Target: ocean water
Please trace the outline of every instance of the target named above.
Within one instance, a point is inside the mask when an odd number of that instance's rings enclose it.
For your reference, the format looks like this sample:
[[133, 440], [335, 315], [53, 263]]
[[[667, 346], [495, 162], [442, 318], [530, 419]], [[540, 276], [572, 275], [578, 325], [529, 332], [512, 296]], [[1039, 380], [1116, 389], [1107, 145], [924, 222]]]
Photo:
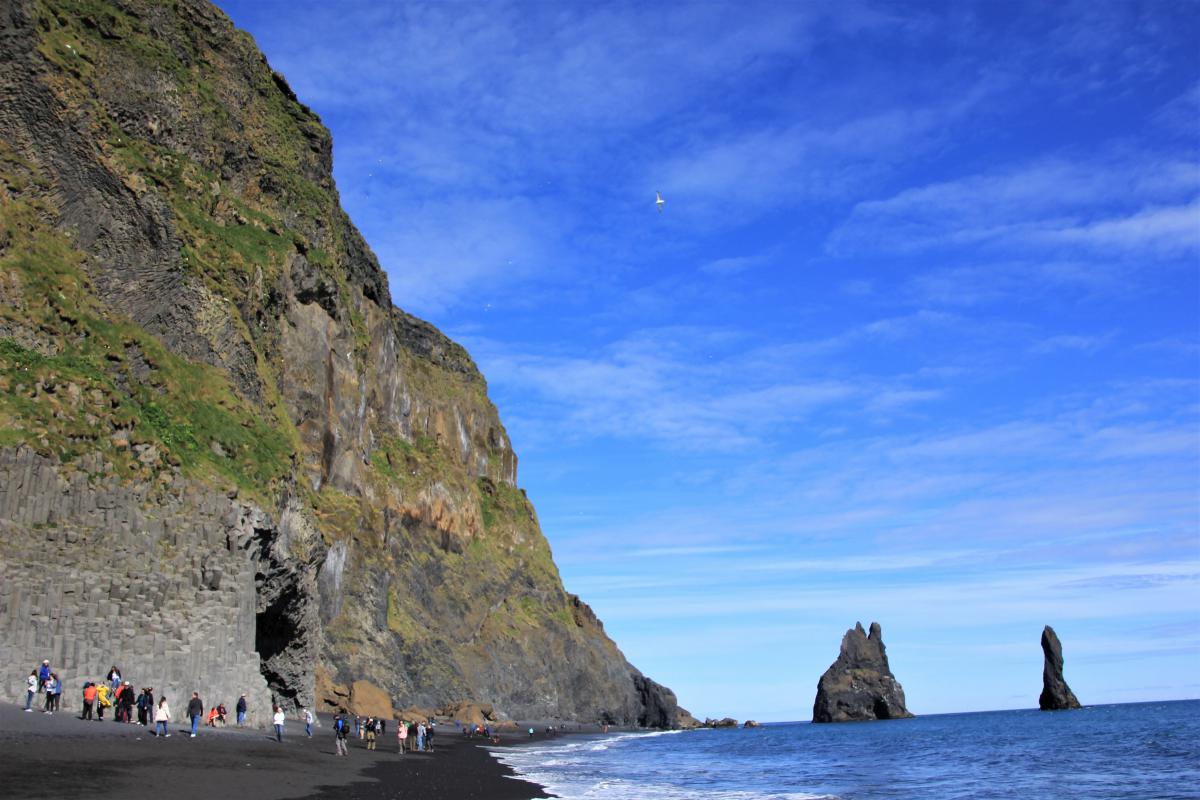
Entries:
[[669, 800], [698, 798], [704, 800], [943, 800], [973, 798], [1062, 798], [1067, 800], [1200, 798], [1200, 701], [1095, 706], [1069, 712], [1011, 711], [925, 716], [907, 720], [821, 725], [798, 723], [769, 724], [759, 728], [567, 737], [530, 747], [497, 749], [494, 754], [521, 774], [565, 800]]

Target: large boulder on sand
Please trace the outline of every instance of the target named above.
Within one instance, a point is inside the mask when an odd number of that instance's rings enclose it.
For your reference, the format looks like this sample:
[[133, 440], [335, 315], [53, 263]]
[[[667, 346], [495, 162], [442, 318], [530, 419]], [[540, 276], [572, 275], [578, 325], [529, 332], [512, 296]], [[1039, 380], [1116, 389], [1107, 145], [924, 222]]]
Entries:
[[464, 703], [459, 703], [454, 705], [444, 707], [440, 712], [440, 716], [469, 725], [486, 725], [497, 719], [492, 704]]
[[350, 695], [348, 705], [349, 712], [359, 716], [369, 716], [385, 719], [393, 719], [394, 713], [391, 699], [386, 691], [366, 680], [359, 680], [353, 682], [350, 688]]
[[860, 623], [844, 635], [839, 656], [820, 679], [814, 705], [813, 722], [838, 722], [904, 718], [914, 716], [906, 709], [903, 689], [890, 671], [879, 623], [871, 622], [869, 636]]

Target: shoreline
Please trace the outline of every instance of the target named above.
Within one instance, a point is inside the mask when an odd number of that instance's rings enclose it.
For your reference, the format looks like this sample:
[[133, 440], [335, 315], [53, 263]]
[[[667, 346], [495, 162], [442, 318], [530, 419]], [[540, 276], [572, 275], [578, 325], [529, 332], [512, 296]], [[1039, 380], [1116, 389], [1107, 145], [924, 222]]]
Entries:
[[[542, 787], [517, 777], [515, 771], [491, 755], [484, 740], [447, 732], [435, 738], [435, 752], [398, 754], [394, 727], [379, 742], [380, 750], [368, 751], [364, 740], [349, 738], [349, 757], [336, 757], [330, 715], [320, 714], [311, 739], [305, 735], [303, 724], [289, 718], [281, 744], [265, 728], [202, 728], [195, 739], [189, 738], [187, 720], [173, 720], [167, 740], [153, 736], [153, 728], [130, 724], [79, 720], [78, 711], [65, 710], [51, 715], [24, 711], [22, 705], [0, 702], [0, 780], [6, 798], [47, 800], [73, 797], [192, 800], [245, 796], [263, 800], [377, 800], [381, 797], [416, 796], [462, 800], [534, 800], [551, 797]], [[545, 732], [538, 732], [533, 739], [510, 730], [501, 733], [501, 747], [546, 740]]]

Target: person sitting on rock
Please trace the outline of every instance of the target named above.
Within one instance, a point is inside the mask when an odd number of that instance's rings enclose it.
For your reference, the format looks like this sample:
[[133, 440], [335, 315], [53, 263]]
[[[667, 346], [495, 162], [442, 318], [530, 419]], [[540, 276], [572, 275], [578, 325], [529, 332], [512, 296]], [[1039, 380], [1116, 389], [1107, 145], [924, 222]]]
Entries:
[[216, 722], [223, 726], [227, 725], [227, 709], [221, 702], [217, 707]]
[[210, 727], [215, 727], [215, 721], [218, 715], [218, 707], [212, 707], [209, 711], [206, 722], [206, 725]]

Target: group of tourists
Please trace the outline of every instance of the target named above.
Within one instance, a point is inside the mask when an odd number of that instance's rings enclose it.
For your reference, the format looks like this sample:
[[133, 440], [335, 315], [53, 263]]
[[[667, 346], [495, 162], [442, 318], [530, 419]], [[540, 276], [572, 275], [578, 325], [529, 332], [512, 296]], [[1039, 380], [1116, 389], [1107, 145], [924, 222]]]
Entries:
[[[155, 737], [170, 738], [171, 710], [166, 695], [155, 696], [154, 688], [147, 686], [136, 692], [131, 682], [124, 679], [119, 668], [114, 664], [103, 679], [83, 683], [81, 720], [103, 721], [106, 709], [114, 709], [112, 721], [134, 725], [134, 712], [136, 708], [136, 725], [147, 726], [153, 722]], [[347, 755], [347, 741], [353, 728], [354, 735], [366, 741], [366, 750], [377, 750], [378, 742], [386, 736], [387, 722], [384, 718], [355, 716], [352, 721], [338, 714], [333, 721], [337, 755]], [[62, 685], [49, 660], [44, 660], [39, 668], [32, 670], [26, 681], [25, 712], [32, 712], [35, 696], [44, 694], [43, 712], [49, 714], [59, 709]], [[436, 727], [434, 721], [408, 722], [401, 720], [397, 727], [398, 753], [433, 752]], [[189, 738], [196, 738], [202, 722], [213, 728], [226, 725], [227, 711], [223, 702], [209, 709], [205, 718], [205, 706], [197, 691], [192, 693], [186, 707], [186, 715], [190, 723]], [[282, 742], [287, 717], [281, 706], [274, 705], [272, 720], [276, 740]], [[244, 727], [247, 711], [247, 696], [242, 693], [235, 706], [237, 727]], [[304, 723], [306, 735], [311, 738], [315, 719], [311, 710], [301, 707], [300, 716]], [[492, 729], [477, 726], [479, 734], [492, 738]], [[464, 733], [473, 734], [475, 729], [464, 725]]]
[[27, 693], [24, 711], [32, 712], [35, 695], [44, 694], [43, 713], [51, 714], [60, 708], [62, 685], [57, 673], [52, 670], [49, 660], [44, 660], [39, 668], [35, 668], [26, 679], [26, 687]]
[[[137, 716], [136, 724], [147, 727], [153, 721], [156, 736], [169, 737], [170, 709], [166, 696], [161, 696], [156, 700], [153, 687], [145, 687], [137, 694], [130, 681], [124, 680], [118, 666], [113, 665], [102, 681], [85, 681], [82, 687], [82, 701], [81, 720], [103, 721], [106, 710], [114, 708], [113, 722], [134, 724], [134, 708]], [[42, 713], [51, 714], [60, 708], [62, 683], [48, 660], [44, 660], [39, 668], [32, 670], [26, 681], [25, 712], [32, 712], [36, 695], [44, 695]], [[196, 736], [204, 715], [204, 704], [197, 692], [193, 692], [187, 706], [187, 715], [191, 722], [190, 737]], [[206, 724], [213, 727], [226, 725], [227, 711], [223, 702], [209, 709]], [[244, 727], [247, 711], [247, 700], [244, 692], [235, 705], [237, 727]], [[278, 739], [282, 737], [282, 709], [277, 705], [275, 719]], [[306, 709], [302, 709], [308, 733], [311, 737], [312, 714]]]
[[[334, 717], [333, 728], [337, 756], [347, 756], [347, 742], [352, 730], [357, 737], [365, 740], [367, 750], [377, 750], [378, 741], [386, 734], [386, 721], [381, 718], [356, 716], [352, 722], [340, 714]], [[433, 752], [436, 726], [433, 722], [407, 722], [400, 720], [397, 728], [398, 752], [401, 756], [407, 752]]]

